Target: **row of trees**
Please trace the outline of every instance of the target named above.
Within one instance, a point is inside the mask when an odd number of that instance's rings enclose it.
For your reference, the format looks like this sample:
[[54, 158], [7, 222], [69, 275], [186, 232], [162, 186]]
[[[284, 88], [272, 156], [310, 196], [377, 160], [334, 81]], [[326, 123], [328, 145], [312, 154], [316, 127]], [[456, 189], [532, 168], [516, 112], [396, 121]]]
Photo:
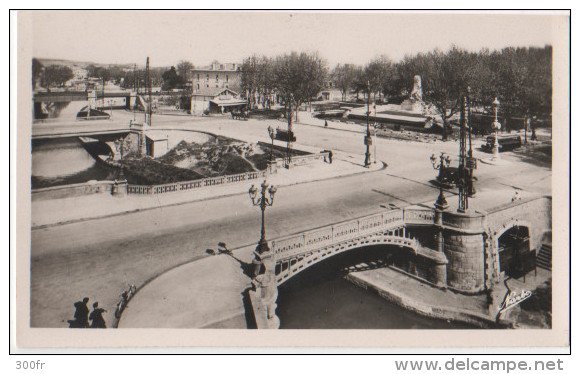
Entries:
[[33, 88], [39, 85], [42, 87], [49, 89], [53, 87], [62, 87], [68, 81], [74, 77], [74, 73], [70, 67], [62, 65], [50, 65], [45, 67], [38, 59], [33, 58], [32, 63], [32, 80]]
[[190, 61], [181, 60], [177, 65], [177, 67], [173, 66], [168, 70], [164, 71], [162, 75], [163, 83], [163, 90], [169, 90], [177, 88], [184, 88], [188, 86], [186, 84], [190, 78], [189, 75], [190, 70], [194, 68], [194, 66]]
[[[131, 69], [126, 66], [112, 65], [108, 66], [89, 64], [86, 68], [88, 78], [95, 78], [104, 83], [111, 82], [124, 88], [128, 88], [139, 87], [144, 88], [147, 86], [145, 69], [143, 67]], [[53, 87], [61, 87], [74, 77], [73, 69], [65, 65], [52, 65], [44, 66], [38, 59], [32, 58], [32, 80], [33, 88], [39, 86], [49, 89]], [[150, 75], [153, 86], [161, 86], [165, 89], [181, 88], [185, 87], [189, 77], [189, 71], [195, 67], [191, 62], [183, 60], [169, 69], [162, 67], [150, 68]]]
[[476, 52], [471, 52], [455, 47], [445, 52], [438, 50], [407, 56], [399, 62], [392, 62], [387, 56], [381, 56], [371, 61], [364, 67], [349, 64], [337, 65], [331, 72], [330, 79], [342, 93], [344, 100], [350, 92], [362, 92], [367, 93], [369, 84], [371, 93], [385, 96], [392, 102], [397, 102], [409, 95], [414, 75], [421, 75], [424, 101], [436, 108], [441, 121], [444, 125], [459, 110], [460, 97], [466, 94], [469, 86], [471, 99], [478, 107], [491, 112], [491, 103], [495, 96], [499, 98], [504, 120], [516, 116], [545, 116], [551, 114], [552, 78], [552, 46], [546, 46], [542, 48], [507, 48], [491, 52], [486, 49]]
[[[144, 68], [124, 69], [120, 66], [111, 66], [107, 67], [92, 65], [87, 66], [87, 72], [89, 77], [97, 78], [105, 83], [111, 81], [124, 88], [143, 88], [147, 87], [146, 76], [146, 72]], [[190, 61], [181, 60], [176, 66], [172, 66], [168, 69], [165, 67], [160, 67], [150, 68], [149, 74], [154, 87], [162, 86], [163, 90], [168, 90], [176, 88], [184, 88], [189, 78], [189, 71], [195, 67]]]
[[271, 94], [275, 91], [285, 107], [286, 115], [291, 116], [293, 110], [317, 95], [325, 86], [327, 82], [328, 71], [326, 62], [315, 53], [301, 53], [293, 52], [272, 58], [254, 56], [244, 59], [242, 66], [242, 78], [241, 87], [248, 101], [249, 107], [255, 107], [258, 101], [268, 108], [271, 104]]

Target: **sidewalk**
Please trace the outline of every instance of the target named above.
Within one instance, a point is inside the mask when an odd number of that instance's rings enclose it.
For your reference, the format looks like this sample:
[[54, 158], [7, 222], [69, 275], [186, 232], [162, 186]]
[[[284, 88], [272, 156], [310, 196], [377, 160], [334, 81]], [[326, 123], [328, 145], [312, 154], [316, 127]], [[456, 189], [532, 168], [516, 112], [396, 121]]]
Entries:
[[251, 262], [253, 247], [247, 247], [235, 251], [233, 255], [222, 254], [209, 257], [180, 266], [161, 275], [153, 280], [138, 291], [128, 304], [121, 317], [118, 328], [229, 328], [247, 329], [243, 295], [244, 291], [251, 287], [251, 279], [244, 274], [238, 261]]
[[[256, 180], [179, 192], [166, 193], [157, 195], [129, 195], [122, 197], [105, 194], [97, 194], [59, 199], [32, 201], [32, 228], [36, 229], [54, 225], [111, 216], [131, 212], [158, 208], [165, 206], [182, 204], [190, 202], [217, 198], [226, 196], [246, 193], [252, 184], [257, 185], [263, 181]], [[280, 169], [268, 178], [268, 182], [279, 187], [312, 182], [379, 170], [383, 168], [384, 164], [380, 162], [373, 164], [368, 170], [359, 164], [360, 160], [351, 156], [337, 152], [332, 164], [320, 163], [309, 165], [298, 166], [291, 169]]]

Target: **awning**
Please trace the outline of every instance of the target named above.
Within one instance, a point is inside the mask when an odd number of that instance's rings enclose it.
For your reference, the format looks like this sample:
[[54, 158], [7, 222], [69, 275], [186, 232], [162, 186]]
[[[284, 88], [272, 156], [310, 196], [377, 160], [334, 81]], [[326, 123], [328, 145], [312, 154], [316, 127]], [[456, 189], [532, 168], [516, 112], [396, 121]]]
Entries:
[[247, 101], [243, 100], [229, 100], [225, 101], [217, 100], [210, 100], [210, 102], [216, 105], [226, 107], [231, 106], [235, 106], [246, 105], [247, 103]]

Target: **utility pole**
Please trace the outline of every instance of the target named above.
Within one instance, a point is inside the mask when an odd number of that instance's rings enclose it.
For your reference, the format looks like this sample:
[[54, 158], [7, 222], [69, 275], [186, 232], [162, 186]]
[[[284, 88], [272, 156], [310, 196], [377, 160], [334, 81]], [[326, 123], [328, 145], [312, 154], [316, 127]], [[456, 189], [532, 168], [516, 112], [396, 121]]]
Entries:
[[134, 70], [133, 85], [135, 97], [135, 101], [133, 104], [134, 122], [136, 122], [136, 112], [137, 96], [138, 98], [137, 91], [137, 85], [136, 68], [136, 64], [134, 64]]
[[458, 173], [459, 177], [458, 181], [459, 193], [459, 202], [457, 211], [464, 214], [468, 208], [468, 183], [469, 173], [466, 165], [467, 161], [466, 147], [467, 113], [466, 97], [462, 95], [461, 102], [460, 129], [460, 141], [459, 164]]
[[468, 85], [467, 92], [467, 123], [469, 138], [469, 148], [468, 153], [467, 166], [469, 170], [468, 189], [468, 196], [472, 198], [474, 194], [475, 196], [476, 190], [474, 184], [473, 172], [476, 167], [476, 160], [473, 156], [472, 141], [472, 136], [471, 113], [471, 90]]
[[366, 135], [364, 141], [366, 148], [364, 167], [370, 167], [371, 163], [370, 159], [371, 159], [370, 147], [372, 144], [372, 140], [370, 130], [369, 118], [370, 110], [370, 81], [368, 81], [368, 86], [367, 84], [368, 89], [367, 100], [367, 128]]
[[149, 58], [150, 57], [147, 57], [146, 68], [146, 79], [148, 90], [148, 96], [149, 100], [148, 109], [147, 124], [150, 128], [151, 124], [152, 110], [152, 84], [150, 75]]
[[288, 135], [287, 144], [287, 163], [285, 167], [290, 168], [291, 163], [292, 159], [293, 140], [292, 123], [292, 109], [294, 98], [292, 92], [289, 97], [288, 104], [289, 108], [288, 119], [288, 132], [287, 137]]

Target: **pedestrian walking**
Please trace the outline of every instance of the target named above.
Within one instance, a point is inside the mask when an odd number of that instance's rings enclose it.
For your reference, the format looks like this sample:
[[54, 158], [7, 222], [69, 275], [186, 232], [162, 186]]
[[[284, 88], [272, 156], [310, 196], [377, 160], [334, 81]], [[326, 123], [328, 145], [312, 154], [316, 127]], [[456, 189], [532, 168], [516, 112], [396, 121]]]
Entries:
[[89, 309], [87, 305], [90, 298], [86, 297], [81, 301], [77, 301], [79, 302], [74, 303], [75, 309], [76, 308], [74, 316], [74, 322], [73, 320], [69, 327], [76, 328], [85, 328], [89, 327], [88, 319], [89, 315]]
[[330, 150], [328, 154], [329, 156], [329, 163], [332, 164], [332, 162], [333, 152], [331, 151]]
[[327, 128], [328, 126], [327, 120], [325, 120], [325, 124], [324, 127]]
[[93, 310], [90, 315], [89, 318], [92, 322], [90, 327], [93, 328], [106, 328], [106, 324], [102, 314], [107, 311], [101, 308], [98, 308], [98, 302], [93, 303]]

